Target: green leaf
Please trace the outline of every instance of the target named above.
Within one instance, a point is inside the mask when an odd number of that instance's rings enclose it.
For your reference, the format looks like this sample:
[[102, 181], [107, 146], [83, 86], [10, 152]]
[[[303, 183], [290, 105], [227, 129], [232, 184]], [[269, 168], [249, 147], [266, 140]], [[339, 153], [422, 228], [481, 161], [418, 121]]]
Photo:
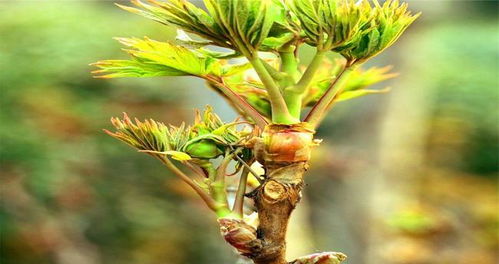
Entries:
[[174, 159], [180, 161], [187, 161], [192, 159], [191, 156], [186, 153], [178, 151], [165, 151], [161, 152], [157, 151], [141, 150], [139, 152], [151, 153], [158, 154], [162, 154], [170, 156]]
[[274, 1], [268, 0], [253, 0], [249, 1], [243, 0], [204, 0], [205, 4], [209, 12], [220, 27], [230, 39], [230, 43], [239, 51], [246, 55], [254, 52], [259, 49], [265, 39], [269, 34], [274, 24], [275, 19], [282, 13], [283, 5], [276, 5]]
[[316, 47], [321, 50], [329, 50], [350, 42], [355, 38], [361, 27], [361, 19], [362, 15], [360, 7], [352, 0], [346, 0], [342, 1], [334, 0], [290, 0], [288, 3], [291, 10], [295, 13], [301, 24], [303, 30], [302, 34], [304, 41], [311, 45]]
[[[392, 66], [387, 66], [385, 67], [373, 67], [366, 70], [363, 70], [359, 68], [351, 73], [346, 83], [342, 88], [335, 101], [344, 101], [366, 95], [372, 94], [385, 93], [390, 90], [387, 88], [379, 90], [366, 89], [367, 87], [395, 77], [399, 74], [389, 72], [391, 71]], [[339, 71], [337, 70], [343, 66], [338, 66], [339, 62], [332, 64], [327, 60], [319, 73], [308, 92], [304, 98], [304, 105], [310, 106], [316, 103], [328, 88], [334, 75]]]
[[212, 15], [207, 13], [202, 9], [197, 7], [193, 4], [185, 0], [170, 0], [166, 2], [163, 2], [155, 0], [148, 0], [148, 2], [152, 4], [146, 4], [138, 0], [132, 0], [132, 3], [139, 8], [135, 8], [121, 5], [117, 5], [125, 10], [126, 10], [140, 15], [166, 25], [174, 25], [188, 32], [196, 34], [203, 38], [213, 42], [217, 45], [222, 47], [233, 48], [229, 41], [226, 34], [213, 19]]
[[122, 141], [144, 153], [168, 155], [177, 160], [184, 161], [194, 158], [201, 159], [210, 159], [215, 158], [225, 153], [226, 149], [234, 147], [243, 147], [245, 137], [250, 136], [250, 132], [244, 132], [236, 130], [236, 126], [242, 122], [235, 122], [225, 123], [213, 112], [212, 108], [208, 106], [202, 114], [197, 110], [194, 124], [190, 127], [183, 124], [179, 126], [167, 126], [153, 120], [146, 120], [142, 122], [136, 119], [133, 122], [125, 113], [123, 119], [116, 118], [112, 118], [111, 121], [117, 131], [113, 132], [105, 130], [106, 133]]
[[231, 76], [236, 74], [240, 74], [252, 68], [252, 65], [249, 63], [244, 63], [242, 64], [232, 65], [230, 64], [224, 65], [222, 69], [222, 75], [225, 76]]
[[184, 47], [165, 42], [154, 41], [147, 38], [143, 39], [131, 38], [117, 38], [121, 43], [130, 48], [126, 50], [132, 57], [132, 60], [105, 60], [92, 64], [101, 69], [93, 72], [100, 75], [96, 76], [102, 78], [131, 77], [169, 76], [192, 75], [202, 77], [212, 74], [217, 75], [222, 75], [222, 65], [219, 60], [205, 55], [195, 50], [191, 50]]
[[386, 93], [390, 91], [390, 88], [384, 88], [386, 89], [378, 90], [363, 89], [359, 90], [347, 91], [342, 92], [335, 100], [335, 102], [339, 102], [348, 100], [352, 99], [371, 94], [377, 94]]
[[374, 7], [366, 0], [364, 0], [362, 5], [359, 6], [362, 14], [372, 14], [361, 16], [361, 27], [354, 40], [332, 49], [341, 54], [350, 61], [356, 61], [363, 62], [377, 55], [393, 44], [407, 28], [411, 24], [419, 17], [420, 13], [413, 15], [407, 10], [408, 6], [406, 3], [400, 4], [398, 0], [386, 0], [382, 6], [377, 0], [370, 0], [374, 3]]
[[183, 72], [167, 66], [158, 64], [154, 64], [153, 62], [135, 59], [137, 60], [105, 60], [92, 64], [92, 65], [96, 66], [101, 69], [99, 70], [92, 71], [92, 73], [97, 75], [96, 78], [109, 78], [132, 77], [145, 77], [168, 76], [178, 76], [185, 75]]

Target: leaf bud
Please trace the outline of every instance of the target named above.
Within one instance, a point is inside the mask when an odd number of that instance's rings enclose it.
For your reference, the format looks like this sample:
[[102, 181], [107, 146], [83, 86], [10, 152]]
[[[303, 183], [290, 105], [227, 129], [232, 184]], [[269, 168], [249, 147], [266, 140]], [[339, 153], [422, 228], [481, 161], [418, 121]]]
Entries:
[[215, 142], [211, 140], [204, 139], [199, 141], [198, 141], [191, 144], [186, 147], [185, 150], [191, 157], [203, 159], [210, 159], [215, 158], [223, 154], [224, 153], [220, 150]]
[[348, 257], [344, 254], [339, 252], [320, 252], [322, 253], [317, 253], [301, 257], [290, 263], [295, 264], [339, 264], [347, 258]]
[[262, 246], [260, 241], [256, 235], [256, 229], [252, 226], [240, 219], [226, 218], [219, 218], [218, 221], [220, 225], [220, 230], [222, 235], [226, 241], [228, 243], [238, 251], [241, 255], [246, 256], [250, 256], [254, 253], [258, 251]]

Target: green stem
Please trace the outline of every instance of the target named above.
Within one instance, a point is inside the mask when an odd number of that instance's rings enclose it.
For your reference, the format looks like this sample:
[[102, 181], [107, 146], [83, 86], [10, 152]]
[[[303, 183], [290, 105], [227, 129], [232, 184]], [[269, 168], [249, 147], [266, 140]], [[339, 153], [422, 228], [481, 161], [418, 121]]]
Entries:
[[266, 67], [265, 68], [269, 73], [274, 80], [278, 82], [282, 80], [284, 77], [284, 75], [273, 67], [268, 63], [264, 60], [261, 60], [262, 64]]
[[292, 117], [289, 112], [285, 101], [281, 93], [280, 89], [271, 76], [258, 56], [249, 59], [250, 63], [252, 64], [257, 74], [258, 74], [268, 93], [271, 104], [272, 114], [272, 120], [274, 123], [287, 124], [291, 124], [299, 122], [296, 118]]
[[327, 111], [328, 107], [337, 94], [343, 86], [348, 78], [350, 74], [356, 67], [346, 65], [340, 72], [337, 77], [333, 80], [325, 93], [313, 107], [307, 116], [304, 121], [309, 123], [315, 128], [320, 123]]
[[238, 188], [236, 193], [235, 200], [232, 212], [234, 213], [241, 218], [243, 217], [244, 202], [244, 198], [246, 190], [247, 181], [249, 172], [250, 172], [248, 168], [244, 167], [240, 177]]
[[199, 167], [195, 166], [192, 162], [188, 161], [184, 162], [181, 163], [183, 164], [193, 171], [195, 173], [200, 176], [201, 176], [202, 179], [206, 178], [207, 176]]
[[298, 70], [298, 62], [296, 57], [295, 56], [294, 47], [290, 46], [289, 48], [281, 51], [279, 51], [279, 53], [281, 60], [281, 71], [286, 73], [293, 78], [294, 82], [296, 83], [300, 77], [299, 78], [300, 73]]
[[207, 182], [212, 200], [214, 200], [215, 204], [215, 211], [218, 217], [223, 217], [231, 213], [228, 207], [227, 196], [225, 188], [225, 181], [218, 181], [220, 167], [216, 170], [211, 162], [207, 161], [207, 162], [201, 165], [207, 172], [209, 176]]
[[302, 76], [301, 78], [296, 85], [292, 88], [293, 92], [300, 93], [304, 93], [312, 81], [317, 71], [319, 70], [326, 55], [326, 51], [320, 51], [318, 50]]
[[306, 70], [298, 82], [298, 83], [285, 89], [285, 93], [284, 97], [290, 113], [294, 118], [300, 118], [301, 114], [302, 106], [303, 96], [307, 89], [310, 85], [316, 73], [319, 69], [327, 53], [323, 51], [317, 51], [314, 57], [308, 66]]
[[294, 91], [288, 91], [285, 95], [284, 97], [289, 110], [289, 112], [294, 118], [298, 118], [299, 119], [301, 115], [302, 104], [303, 94], [292, 92]]
[[[260, 175], [253, 170], [243, 159], [236, 155], [235, 157], [237, 158], [246, 169], [248, 169], [248, 170], [259, 182], [261, 185], [263, 182], [263, 180], [262, 180]], [[253, 161], [249, 163], [251, 164], [255, 161]]]
[[190, 178], [185, 174], [166, 157], [161, 155], [155, 155], [165, 166], [175, 174], [182, 180], [187, 183], [190, 187], [194, 189], [194, 191], [198, 194], [211, 210], [217, 212], [218, 208], [217, 202], [211, 197], [198, 185]]

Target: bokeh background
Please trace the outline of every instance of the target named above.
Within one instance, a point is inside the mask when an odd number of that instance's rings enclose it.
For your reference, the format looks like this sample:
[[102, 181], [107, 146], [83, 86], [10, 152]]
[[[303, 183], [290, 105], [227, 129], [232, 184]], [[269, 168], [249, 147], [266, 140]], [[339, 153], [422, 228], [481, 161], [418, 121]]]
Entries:
[[[161, 40], [174, 39], [174, 30], [120, 10], [110, 1], [4, 1], [0, 2], [0, 93], [1, 175], [2, 203], [0, 210], [1, 240], [1, 264], [115, 264], [242, 263], [219, 236], [214, 216], [203, 207], [192, 193], [156, 161], [138, 153], [104, 134], [101, 129], [110, 127], [108, 120], [124, 111], [140, 118], [151, 118], [175, 124], [192, 120], [192, 110], [211, 103], [226, 121], [236, 116], [227, 105], [199, 81], [188, 78], [171, 78], [96, 80], [91, 77], [89, 63], [102, 59], [125, 57], [112, 36], [147, 36]], [[317, 135], [325, 141], [316, 151], [302, 205], [295, 215], [289, 236], [290, 257], [325, 250], [342, 251], [349, 255], [348, 264], [498, 264], [498, 127], [499, 81], [498, 1], [410, 1], [411, 8], [424, 13], [395, 46], [369, 64], [379, 66], [393, 64], [401, 76], [382, 85], [394, 87], [391, 93], [366, 97], [338, 104]], [[304, 49], [304, 63], [308, 54]]]

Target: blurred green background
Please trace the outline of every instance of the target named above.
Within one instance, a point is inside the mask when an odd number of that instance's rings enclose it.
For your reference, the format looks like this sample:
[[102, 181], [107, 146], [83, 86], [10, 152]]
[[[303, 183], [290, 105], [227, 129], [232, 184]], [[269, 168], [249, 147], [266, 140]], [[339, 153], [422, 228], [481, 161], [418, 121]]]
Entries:
[[[199, 81], [188, 78], [170, 78], [99, 80], [92, 79], [88, 64], [101, 59], [125, 57], [112, 37], [145, 36], [160, 40], [173, 39], [174, 30], [120, 10], [110, 1], [4, 1], [0, 1], [0, 136], [2, 204], [0, 210], [1, 240], [1, 264], [118, 264], [237, 263], [236, 256], [219, 236], [215, 219], [199, 202], [193, 193], [167, 172], [154, 160], [139, 154], [101, 132], [101, 128], [110, 128], [109, 118], [125, 111], [140, 118], [152, 118], [173, 124], [192, 120], [192, 110], [211, 103], [226, 121], [236, 116], [227, 105]], [[423, 15], [396, 45], [369, 64], [381, 66], [392, 63], [401, 76], [385, 84], [394, 88], [390, 94], [366, 97], [339, 104], [327, 119], [318, 136], [326, 140], [316, 151], [311, 170], [306, 179], [308, 184], [303, 204], [297, 212], [289, 235], [290, 257], [325, 250], [342, 251], [349, 255], [349, 264], [494, 264], [499, 262], [498, 224], [498, 104], [499, 100], [498, 69], [498, 1], [408, 1], [412, 9], [423, 11]]]

